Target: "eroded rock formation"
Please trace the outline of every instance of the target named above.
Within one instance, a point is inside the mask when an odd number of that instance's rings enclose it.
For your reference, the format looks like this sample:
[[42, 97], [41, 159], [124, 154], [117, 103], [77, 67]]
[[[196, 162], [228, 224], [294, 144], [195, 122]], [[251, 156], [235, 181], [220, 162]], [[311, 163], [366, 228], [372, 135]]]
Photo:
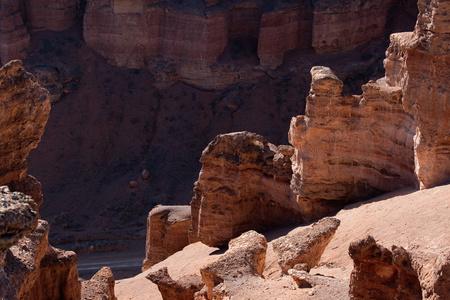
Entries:
[[187, 245], [189, 244], [188, 233], [191, 223], [191, 211], [190, 206], [163, 206], [159, 205], [150, 211], [147, 221], [146, 257], [143, 262], [143, 270], [145, 270], [176, 252], [183, 249]]
[[48, 243], [48, 235], [49, 227], [47, 221], [39, 220], [37, 228], [32, 233], [18, 241], [18, 243], [2, 254], [0, 261], [0, 267], [2, 271], [0, 275], [0, 284], [2, 288], [0, 291], [0, 297], [8, 299], [79, 299], [81, 286], [78, 280], [76, 265], [78, 260], [76, 254], [70, 251], [64, 251], [51, 247]]
[[224, 299], [224, 297], [229, 296], [228, 288], [233, 285], [232, 282], [241, 280], [241, 277], [261, 277], [264, 270], [267, 242], [264, 236], [254, 231], [248, 231], [229, 242], [229, 248], [223, 256], [214, 262], [201, 269], [202, 279], [207, 288], [207, 295], [208, 299]]
[[[328, 67], [313, 67], [311, 71], [312, 79], [310, 94], [307, 99], [306, 114], [292, 119], [289, 135], [289, 141], [295, 148], [293, 159], [293, 177], [291, 185], [299, 203], [316, 199], [327, 200], [331, 207], [331, 202], [342, 203], [364, 199], [379, 193], [393, 190], [406, 186], [414, 185], [415, 181], [413, 170], [414, 161], [413, 144], [413, 117], [404, 111], [402, 105], [402, 88], [388, 86], [382, 79], [376, 82], [370, 82], [362, 87], [364, 93], [360, 96], [341, 95], [343, 84]], [[314, 204], [310, 209], [315, 209]]]
[[372, 235], [365, 238], [354, 242], [349, 246], [349, 253], [354, 261], [354, 268], [351, 275], [350, 290], [350, 295], [352, 299], [365, 299], [369, 298], [374, 299], [388, 298], [395, 299], [422, 299], [421, 287], [416, 272], [411, 266], [411, 260], [406, 250], [401, 247], [393, 247], [391, 251], [376, 243]]
[[200, 276], [194, 274], [182, 277], [176, 281], [171, 278], [168, 272], [167, 266], [155, 272], [150, 273], [145, 277], [159, 286], [157, 287], [161, 293], [163, 299], [166, 300], [176, 299], [179, 300], [193, 300], [196, 292], [200, 291], [204, 284], [202, 281]]
[[89, 0], [84, 19], [84, 35], [87, 45], [108, 59], [109, 64], [140, 69], [147, 67], [157, 76], [157, 83], [169, 85], [181, 80], [204, 88], [213, 89], [223, 88], [237, 80], [250, 81], [262, 75], [260, 69], [275, 69], [282, 64], [285, 52], [302, 47], [313, 47], [317, 52], [349, 50], [381, 36], [385, 28], [388, 11], [393, 5], [391, 0], [377, 1], [331, 1], [301, 1], [297, 2], [283, 1], [267, 4], [260, 1], [207, 1], [193, 5], [168, 1], [140, 0], [113, 1], [109, 0], [95, 1]]
[[279, 264], [283, 272], [287, 273], [288, 270], [299, 264], [305, 264], [305, 271], [308, 271], [318, 263], [326, 247], [334, 235], [340, 223], [339, 219], [331, 218], [324, 218], [319, 221], [311, 225], [311, 227], [303, 228], [299, 231], [292, 231], [287, 235], [276, 240], [272, 241], [273, 250], [277, 255]]
[[115, 282], [113, 273], [109, 267], [104, 267], [94, 274], [90, 280], [82, 282], [81, 299], [86, 300], [117, 300], [114, 291]]
[[247, 132], [218, 135], [203, 152], [200, 160], [203, 166], [194, 190], [195, 196], [191, 202], [192, 216], [192, 222], [189, 238], [191, 242], [200, 241], [211, 246], [224, 245], [231, 239], [250, 229], [258, 230], [270, 228], [284, 224], [303, 222], [302, 216], [291, 199], [291, 194], [289, 183], [291, 174], [290, 165], [290, 157], [292, 153], [292, 146], [276, 146], [267, 142], [262, 136]]
[[30, 42], [30, 35], [24, 23], [20, 4], [20, 0], [5, 0], [0, 2], [0, 65], [6, 64], [8, 62], [13, 59], [23, 59], [26, 55], [26, 50], [29, 46]]
[[421, 188], [427, 188], [446, 181], [450, 178], [450, 112], [447, 108], [450, 104], [448, 78], [450, 74], [450, 26], [448, 22], [448, 14], [450, 10], [450, 6], [447, 1], [431, 0], [420, 0], [418, 4], [419, 10], [418, 21], [414, 32], [393, 34], [391, 38], [391, 44], [386, 53], [387, 58], [384, 63], [386, 70], [386, 80], [391, 86], [403, 88], [403, 108], [414, 117], [415, 133], [414, 139], [415, 171]]

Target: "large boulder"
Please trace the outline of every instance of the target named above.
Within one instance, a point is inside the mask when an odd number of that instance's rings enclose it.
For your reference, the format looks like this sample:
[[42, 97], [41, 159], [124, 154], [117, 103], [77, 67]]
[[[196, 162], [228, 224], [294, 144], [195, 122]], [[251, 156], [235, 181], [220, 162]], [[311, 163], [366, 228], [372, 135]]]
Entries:
[[113, 273], [109, 267], [104, 267], [93, 275], [91, 279], [83, 282], [82, 281], [81, 299], [88, 300], [117, 300], [114, 290], [115, 282]]

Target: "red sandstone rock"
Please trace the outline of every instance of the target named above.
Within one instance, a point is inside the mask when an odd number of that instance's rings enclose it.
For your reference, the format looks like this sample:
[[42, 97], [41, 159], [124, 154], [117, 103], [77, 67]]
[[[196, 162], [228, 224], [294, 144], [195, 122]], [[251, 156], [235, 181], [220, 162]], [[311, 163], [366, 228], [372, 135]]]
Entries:
[[167, 267], [165, 267], [155, 272], [150, 273], [145, 277], [159, 286], [157, 287], [161, 293], [163, 299], [166, 300], [176, 299], [179, 300], [193, 300], [196, 292], [200, 291], [204, 284], [201, 280], [201, 277], [196, 275], [185, 276], [175, 281], [171, 278], [168, 272]]
[[372, 236], [368, 236], [367, 238], [356, 241], [351, 244], [349, 248], [349, 253], [354, 261], [354, 268], [351, 275], [350, 290], [350, 295], [351, 299], [422, 299], [420, 284], [416, 272], [411, 266], [411, 260], [407, 252], [401, 247], [398, 248], [394, 246], [391, 251], [377, 244]]
[[421, 188], [428, 188], [446, 181], [450, 178], [450, 155], [449, 151], [450, 121], [450, 111], [444, 108], [450, 105], [448, 79], [450, 75], [450, 49], [449, 45], [450, 33], [447, 16], [450, 11], [450, 7], [447, 1], [430, 1], [420, 0], [418, 4], [419, 14], [416, 27], [414, 33], [400, 33], [391, 35], [391, 44], [387, 52], [385, 63], [387, 82], [394, 86], [400, 86], [403, 91], [403, 108], [415, 118], [416, 133], [414, 137], [415, 171]]
[[30, 36], [23, 21], [20, 4], [20, 0], [2, 0], [0, 4], [0, 65], [5, 64], [11, 60], [16, 59], [21, 59], [25, 58], [27, 49], [30, 43]]
[[117, 300], [114, 291], [115, 282], [113, 274], [109, 267], [104, 267], [94, 274], [90, 280], [82, 282], [81, 299], [86, 300]]
[[293, 149], [287, 145], [278, 147], [267, 142], [263, 137], [253, 133], [245, 132], [218, 135], [203, 152], [200, 160], [203, 165], [194, 189], [195, 195], [191, 203], [192, 215], [192, 223], [189, 237], [191, 242], [200, 241], [210, 246], [225, 245], [229, 240], [250, 229], [260, 230], [291, 223], [297, 223], [303, 221], [302, 216], [296, 208], [296, 203], [291, 200], [291, 193], [289, 184], [290, 172], [290, 158]]
[[[306, 114], [292, 119], [289, 135], [289, 141], [295, 148], [293, 159], [293, 177], [291, 185], [300, 205], [303, 200], [315, 199], [332, 200], [321, 204], [325, 207], [332, 207], [334, 200], [336, 205], [350, 201], [361, 200], [377, 193], [390, 191], [406, 186], [414, 185], [413, 163], [414, 159], [412, 138], [414, 133], [412, 117], [402, 109], [402, 89], [388, 86], [381, 80], [363, 85], [363, 96], [341, 95], [343, 83], [327, 67], [315, 67], [311, 69], [312, 79], [310, 94], [307, 99]], [[309, 208], [312, 211], [318, 208], [313, 206]]]
[[78, 280], [76, 265], [77, 258], [74, 252], [55, 249], [48, 244], [48, 235], [49, 227], [47, 222], [40, 219], [37, 228], [29, 235], [21, 239], [18, 244], [12, 247], [3, 254], [0, 260], [0, 267], [3, 271], [0, 276], [0, 297], [7, 299], [79, 299], [81, 286]]
[[13, 61], [0, 68], [0, 108], [2, 112], [0, 116], [0, 184], [6, 184], [12, 181], [20, 181], [25, 179], [26, 175], [26, 158], [30, 150], [36, 147], [44, 131], [50, 112], [50, 102], [48, 98], [48, 92], [40, 86], [32, 75], [24, 70], [20, 61]]
[[287, 235], [271, 242], [275, 253], [277, 254], [279, 264], [283, 272], [287, 273], [288, 270], [299, 264], [306, 264], [306, 271], [308, 271], [318, 263], [322, 254], [334, 235], [340, 223], [339, 219], [331, 218], [324, 218], [315, 223], [311, 227], [303, 228], [299, 231], [297, 230], [291, 232]]
[[48, 0], [23, 0], [24, 10], [24, 14], [28, 20], [27, 25], [30, 31], [48, 30], [63, 31], [68, 29], [74, 25], [76, 19], [81, 12], [80, 9], [80, 0], [60, 0], [56, 1]]
[[150, 211], [147, 221], [147, 223], [146, 257], [143, 262], [143, 272], [155, 264], [165, 259], [176, 252], [183, 249], [187, 245], [189, 244], [188, 233], [191, 222], [191, 213], [190, 206], [163, 206], [159, 205]]
[[391, 5], [391, 1], [387, 0], [379, 1], [373, 0], [361, 2], [359, 1], [335, 1], [324, 0], [320, 1], [315, 1], [314, 10], [312, 37], [312, 45], [317, 52], [321, 53], [323, 52], [347, 50], [366, 43], [373, 39], [381, 36], [385, 26], [388, 11]]
[[261, 277], [264, 269], [265, 259], [267, 244], [266, 238], [262, 235], [254, 231], [248, 231], [229, 242], [229, 250], [220, 258], [216, 261], [201, 269], [202, 279], [207, 287], [207, 295], [208, 299], [221, 299], [233, 293], [227, 290], [227, 287], [234, 285], [230, 282], [242, 280], [242, 277]]

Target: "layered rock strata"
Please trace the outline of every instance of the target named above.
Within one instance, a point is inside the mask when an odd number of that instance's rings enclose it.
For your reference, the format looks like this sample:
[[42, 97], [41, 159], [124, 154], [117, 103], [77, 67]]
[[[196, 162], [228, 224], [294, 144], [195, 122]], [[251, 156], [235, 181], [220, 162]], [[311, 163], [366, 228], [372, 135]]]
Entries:
[[26, 55], [26, 50], [29, 46], [30, 42], [30, 35], [24, 23], [20, 4], [20, 0], [5, 0], [0, 2], [0, 65], [5, 64], [11, 60], [16, 59], [23, 59]]
[[114, 291], [115, 282], [113, 273], [109, 267], [104, 267], [94, 274], [90, 280], [82, 282], [81, 299], [88, 300], [105, 300], [103, 299], [112, 300], [117, 300]]
[[450, 104], [448, 78], [450, 74], [450, 27], [447, 16], [450, 11], [450, 4], [446, 1], [432, 1], [420, 0], [418, 4], [419, 12], [417, 24], [414, 32], [393, 34], [391, 38], [391, 44], [387, 51], [384, 63], [386, 70], [386, 80], [391, 86], [403, 88], [403, 108], [414, 117], [416, 130], [414, 138], [415, 170], [421, 188], [427, 188], [446, 181], [450, 179], [450, 112], [447, 108]]
[[231, 239], [250, 229], [258, 230], [270, 228], [291, 223], [299, 223], [303, 221], [303, 217], [292, 200], [289, 182], [291, 175], [291, 164], [290, 159], [293, 149], [289, 146], [276, 146], [267, 142], [262, 136], [247, 132], [218, 135], [203, 152], [200, 160], [203, 165], [194, 189], [195, 195], [191, 202], [192, 222], [189, 234], [190, 242], [200, 241], [211, 246], [224, 245]]
[[76, 265], [78, 260], [76, 254], [70, 251], [64, 251], [51, 247], [48, 243], [48, 235], [49, 227], [47, 221], [39, 220], [37, 228], [32, 233], [18, 241], [18, 243], [2, 254], [0, 261], [0, 267], [2, 271], [0, 275], [0, 285], [3, 287], [0, 291], [0, 297], [6, 299], [80, 299], [81, 286], [78, 280]]
[[317, 52], [349, 50], [381, 36], [385, 28], [388, 11], [392, 4], [391, 0], [377, 1], [313, 1], [300, 1], [295, 3], [288, 1], [266, 4], [261, 1], [208, 1], [194, 5], [169, 1], [140, 0], [136, 1], [88, 0], [84, 20], [84, 37], [88, 46], [101, 54], [113, 65], [139, 69], [147, 67], [156, 75], [156, 81], [160, 84], [169, 85], [181, 80], [207, 89], [220, 89], [238, 80], [250, 81], [261, 75], [260, 69], [275, 69], [282, 64], [285, 53], [296, 48], [313, 47]]
[[413, 169], [414, 163], [413, 140], [413, 117], [403, 110], [401, 88], [388, 86], [384, 81], [370, 82], [362, 87], [364, 93], [360, 96], [342, 95], [342, 83], [328, 67], [313, 67], [311, 71], [312, 78], [311, 89], [307, 101], [305, 114], [292, 118], [288, 141], [296, 148], [292, 160], [293, 177], [291, 185], [299, 203], [313, 199], [320, 199], [332, 203], [342, 203], [359, 200], [384, 192], [416, 184]]
[[287, 273], [288, 270], [299, 264], [304, 264], [307, 271], [317, 265], [326, 247], [333, 237], [340, 223], [339, 219], [331, 218], [324, 218], [308, 227], [298, 231], [294, 231], [285, 236], [272, 241], [272, 247], [278, 258], [278, 262], [283, 272]]
[[187, 245], [189, 244], [188, 233], [191, 223], [191, 211], [190, 206], [163, 206], [159, 205], [150, 211], [147, 221], [146, 257], [143, 262], [143, 271], [147, 270], [151, 266], [163, 260], [178, 251], [183, 249]]

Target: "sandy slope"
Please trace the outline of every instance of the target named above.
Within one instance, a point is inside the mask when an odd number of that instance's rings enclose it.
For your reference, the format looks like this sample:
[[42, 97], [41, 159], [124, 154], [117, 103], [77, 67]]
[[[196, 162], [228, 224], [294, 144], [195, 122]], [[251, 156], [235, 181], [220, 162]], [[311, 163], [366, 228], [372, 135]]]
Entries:
[[[335, 236], [326, 249], [318, 267], [310, 271], [313, 275], [317, 273], [335, 277], [327, 284], [317, 286], [311, 289], [296, 289], [289, 277], [276, 278], [252, 282], [243, 283], [242, 292], [237, 295], [237, 299], [284, 299], [303, 297], [307, 296], [312, 299], [326, 299], [332, 296], [336, 299], [346, 299], [350, 273], [353, 267], [352, 261], [348, 255], [348, 247], [350, 242], [370, 234], [381, 244], [389, 249], [392, 245], [402, 246], [407, 249], [417, 247], [424, 251], [437, 252], [441, 249], [450, 246], [450, 184], [425, 190], [419, 191], [410, 188], [383, 195], [367, 201], [347, 206], [335, 216], [342, 221]], [[118, 281], [116, 287], [116, 294], [119, 299], [161, 299], [157, 287], [144, 277], [150, 270], [156, 270], [166, 264], [172, 277], [176, 278], [192, 270], [198, 273], [199, 267], [214, 258], [217, 248], [211, 248], [199, 243], [188, 246], [183, 250], [155, 266], [148, 271], [132, 278]], [[269, 250], [266, 263], [266, 274], [274, 267], [272, 254]], [[278, 235], [284, 230], [277, 230], [267, 234], [270, 240], [274, 235]], [[275, 276], [265, 276], [270, 278]]]

